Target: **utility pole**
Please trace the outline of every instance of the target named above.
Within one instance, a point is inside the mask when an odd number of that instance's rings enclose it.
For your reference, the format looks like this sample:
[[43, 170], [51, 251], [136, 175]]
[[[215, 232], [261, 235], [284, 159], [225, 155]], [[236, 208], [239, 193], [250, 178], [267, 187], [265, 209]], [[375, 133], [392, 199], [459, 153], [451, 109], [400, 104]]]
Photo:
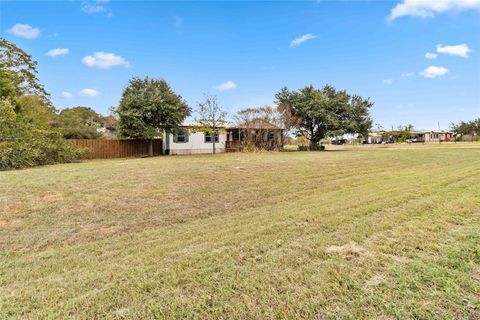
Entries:
[[439, 144], [441, 144], [441, 138], [440, 133], [441, 135], [440, 130], [440, 124], [438, 121], [438, 132], [439, 130], [438, 134]]

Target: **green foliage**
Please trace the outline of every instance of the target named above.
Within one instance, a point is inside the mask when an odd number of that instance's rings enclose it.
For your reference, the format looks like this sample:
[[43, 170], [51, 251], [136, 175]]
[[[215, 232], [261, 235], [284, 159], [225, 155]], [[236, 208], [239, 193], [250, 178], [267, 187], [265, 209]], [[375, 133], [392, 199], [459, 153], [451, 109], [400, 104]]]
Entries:
[[60, 113], [55, 124], [60, 130], [64, 138], [69, 139], [96, 139], [101, 138], [102, 135], [97, 130], [104, 122], [104, 118], [93, 110], [92, 108], [78, 106], [71, 108], [63, 109]]
[[297, 91], [290, 91], [287, 87], [282, 88], [276, 96], [280, 111], [288, 115], [289, 123], [295, 130], [297, 134], [306, 137], [310, 142], [310, 150], [314, 150], [319, 141], [328, 136], [341, 135], [347, 133], [358, 133], [366, 136], [372, 125], [372, 121], [370, 117], [369, 110], [373, 103], [369, 100], [356, 95], [351, 95], [344, 91], [337, 91], [333, 86], [327, 85], [320, 89], [316, 89], [311, 85]]
[[22, 118], [26, 122], [40, 128], [47, 129], [51, 127], [55, 120], [56, 116], [56, 112], [54, 108], [50, 105], [45, 102], [43, 98], [35, 95], [25, 95], [20, 97], [16, 100], [17, 108], [17, 112], [18, 116]]
[[15, 99], [16, 95], [17, 95], [17, 91], [12, 81], [11, 82], [12, 75], [12, 71], [6, 70], [4, 70], [0, 68], [0, 98], [3, 98], [11, 100]]
[[23, 95], [35, 95], [41, 97], [45, 103], [51, 105], [50, 96], [46, 91], [39, 81], [36, 68], [37, 62], [33, 60], [31, 56], [14, 44], [1, 37], [0, 40], [0, 75], [2, 80], [0, 82], [0, 98], [16, 96], [17, 97]]
[[37, 62], [33, 61], [31, 57], [21, 49], [4, 39], [0, 39], [0, 169], [13, 168], [20, 168], [53, 163], [68, 162], [81, 158], [85, 155], [85, 151], [79, 149], [64, 140], [60, 132], [51, 127], [57, 114], [49, 99], [49, 95], [38, 81], [36, 68]]
[[470, 135], [476, 135], [480, 136], [480, 118], [479, 118], [469, 121], [462, 121], [456, 124], [452, 124], [451, 127], [457, 136]]
[[383, 134], [393, 138], [392, 139], [396, 142], [401, 143], [405, 142], [409, 139], [413, 138], [415, 135], [411, 132], [414, 130], [414, 126], [411, 124], [404, 126], [398, 126], [397, 130], [387, 131], [383, 131]]
[[115, 111], [119, 118], [119, 130], [123, 136], [135, 138], [153, 139], [164, 131], [170, 131], [178, 128], [185, 118], [190, 115], [191, 110], [181, 96], [176, 94], [170, 87], [166, 81], [162, 79], [132, 77], [128, 85], [124, 90], [119, 106]]
[[86, 156], [85, 151], [77, 148], [65, 141], [59, 132], [48, 128], [43, 128], [34, 124], [25, 121], [15, 113], [13, 105], [5, 98], [0, 101], [0, 169], [29, 167], [38, 165], [51, 164], [65, 162], [69, 162]]

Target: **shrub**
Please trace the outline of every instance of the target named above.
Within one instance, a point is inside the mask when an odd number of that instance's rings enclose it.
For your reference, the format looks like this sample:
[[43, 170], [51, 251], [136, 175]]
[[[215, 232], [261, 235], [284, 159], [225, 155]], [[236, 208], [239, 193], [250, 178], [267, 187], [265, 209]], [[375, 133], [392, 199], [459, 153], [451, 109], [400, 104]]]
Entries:
[[30, 167], [40, 165], [69, 162], [87, 157], [87, 152], [65, 141], [59, 131], [48, 129], [40, 129], [31, 124], [25, 122], [18, 118], [10, 102], [6, 100], [0, 100], [0, 169]]
[[[298, 151], [309, 151], [310, 149], [308, 145], [298, 145]], [[317, 144], [315, 148], [316, 151], [323, 151], [325, 150], [325, 146], [321, 145], [319, 145]]]

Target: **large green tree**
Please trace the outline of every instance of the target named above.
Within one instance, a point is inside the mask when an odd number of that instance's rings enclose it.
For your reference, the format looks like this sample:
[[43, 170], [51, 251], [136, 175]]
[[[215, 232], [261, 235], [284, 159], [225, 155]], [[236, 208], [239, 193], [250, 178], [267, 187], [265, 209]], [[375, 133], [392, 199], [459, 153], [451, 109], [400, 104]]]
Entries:
[[149, 155], [153, 156], [153, 139], [164, 132], [168, 133], [178, 128], [187, 116], [191, 115], [191, 109], [180, 95], [176, 94], [165, 80], [146, 77], [145, 78], [133, 77], [124, 90], [118, 107], [115, 111], [118, 116], [119, 121], [118, 123], [121, 134], [127, 137], [135, 138], [150, 139]]
[[51, 128], [54, 123], [57, 116], [56, 110], [50, 105], [41, 97], [36, 95], [24, 95], [16, 99], [17, 105], [17, 113], [23, 120], [36, 126], [45, 129]]
[[299, 136], [303, 136], [309, 140], [309, 150], [316, 150], [320, 141], [329, 136], [344, 134], [352, 134], [356, 133], [364, 136], [368, 135], [368, 132], [372, 125], [372, 121], [369, 112], [369, 110], [373, 104], [369, 99], [365, 99], [357, 95], [352, 95], [343, 90], [336, 90], [332, 85], [326, 85], [322, 88], [318, 89], [311, 86], [307, 86], [297, 91], [292, 91], [285, 87], [275, 95], [279, 110], [285, 114], [285, 118], [288, 119], [289, 124]]
[[35, 95], [43, 99], [45, 103], [51, 105], [50, 96], [39, 81], [38, 77], [38, 73], [36, 69], [37, 62], [33, 60], [31, 56], [14, 44], [3, 38], [0, 38], [0, 97], [13, 96], [18, 97], [22, 95]]
[[66, 139], [99, 139], [102, 135], [96, 130], [101, 126], [103, 126], [104, 118], [92, 109], [88, 107], [77, 106], [75, 107], [63, 109], [58, 116], [56, 124]]
[[52, 123], [56, 115], [48, 94], [38, 80], [36, 68], [37, 63], [29, 55], [12, 43], [0, 38], [0, 169], [9, 168], [16, 168], [70, 161], [82, 157], [83, 152], [64, 140], [59, 131], [52, 128]]

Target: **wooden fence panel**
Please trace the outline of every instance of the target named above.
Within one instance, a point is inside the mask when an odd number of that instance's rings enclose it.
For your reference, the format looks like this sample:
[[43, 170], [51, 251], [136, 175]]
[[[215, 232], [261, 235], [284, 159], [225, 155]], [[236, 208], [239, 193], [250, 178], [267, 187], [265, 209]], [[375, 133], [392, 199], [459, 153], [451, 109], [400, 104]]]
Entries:
[[[107, 159], [114, 158], [137, 157], [148, 155], [149, 145], [149, 140], [135, 139], [113, 140], [99, 140], [77, 139], [72, 139], [70, 140], [66, 140], [81, 148], [86, 148], [90, 150], [90, 159]], [[162, 155], [162, 139], [154, 139], [153, 147], [154, 155]]]

